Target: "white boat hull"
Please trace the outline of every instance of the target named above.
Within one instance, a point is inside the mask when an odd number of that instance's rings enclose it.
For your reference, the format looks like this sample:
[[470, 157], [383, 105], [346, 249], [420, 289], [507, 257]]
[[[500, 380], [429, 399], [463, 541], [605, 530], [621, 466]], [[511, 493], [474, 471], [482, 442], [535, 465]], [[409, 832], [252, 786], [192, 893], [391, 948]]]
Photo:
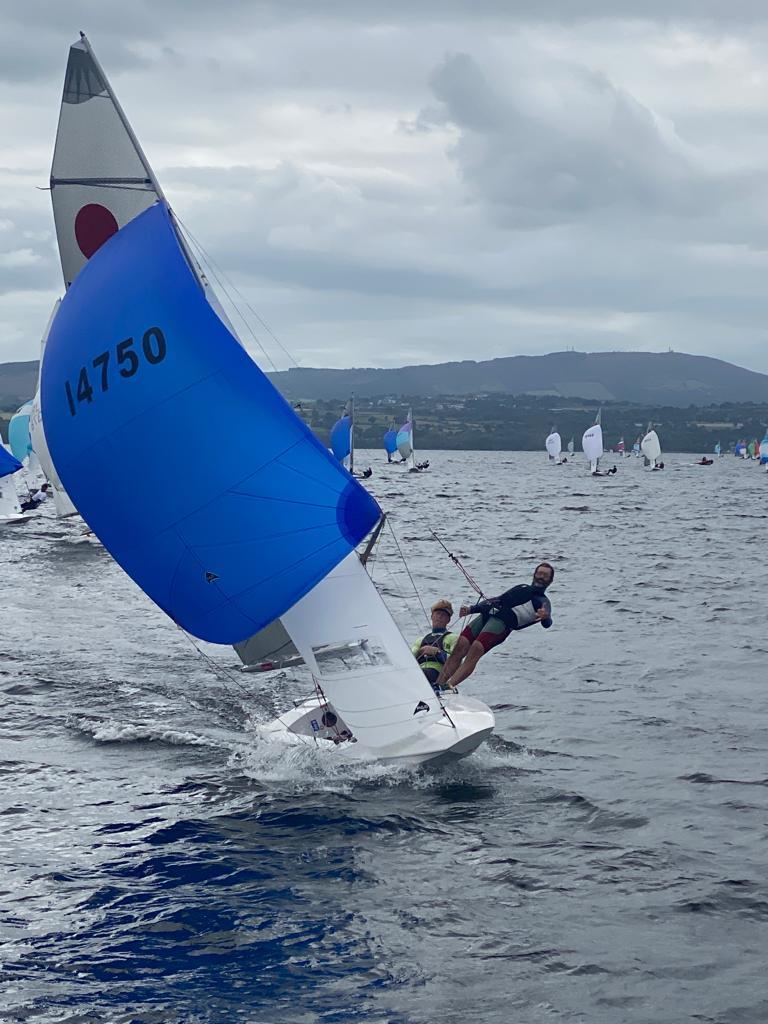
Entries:
[[376, 749], [368, 747], [354, 738], [331, 704], [315, 695], [296, 703], [294, 707], [259, 730], [260, 734], [268, 739], [301, 742], [335, 750], [352, 760], [434, 766], [458, 760], [469, 755], [489, 737], [496, 724], [491, 708], [479, 700], [456, 693], [443, 697], [444, 713], [440, 720], [427, 723], [423, 730], [398, 743]]

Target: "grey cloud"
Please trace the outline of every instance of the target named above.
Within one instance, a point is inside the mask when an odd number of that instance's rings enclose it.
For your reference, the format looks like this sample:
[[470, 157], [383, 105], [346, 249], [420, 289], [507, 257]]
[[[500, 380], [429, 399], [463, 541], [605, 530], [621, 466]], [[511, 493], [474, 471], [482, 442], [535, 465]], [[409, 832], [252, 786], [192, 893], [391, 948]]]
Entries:
[[452, 151], [465, 181], [481, 199], [495, 206], [496, 213], [515, 226], [536, 226], [584, 216], [595, 210], [610, 208], [642, 210], [644, 218], [657, 211], [686, 216], [697, 215], [704, 205], [720, 204], [729, 192], [729, 185], [698, 166], [680, 139], [670, 131], [664, 136], [655, 114], [603, 75], [584, 68], [544, 63], [539, 72], [541, 83], [557, 91], [557, 104], [535, 106], [522, 90], [501, 93], [487, 79], [472, 56], [459, 54], [448, 57], [431, 78], [434, 94], [441, 104], [438, 114], [421, 115], [456, 127], [460, 135]]

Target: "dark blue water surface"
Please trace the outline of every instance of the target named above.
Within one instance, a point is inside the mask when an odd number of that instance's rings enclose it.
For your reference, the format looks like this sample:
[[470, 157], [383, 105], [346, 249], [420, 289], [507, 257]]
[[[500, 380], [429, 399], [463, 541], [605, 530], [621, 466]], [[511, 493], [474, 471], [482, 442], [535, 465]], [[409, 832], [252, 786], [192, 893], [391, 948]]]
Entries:
[[[534, 454], [432, 453], [429, 474], [407, 476], [375, 454], [372, 490], [387, 509], [425, 603], [446, 595], [457, 604], [471, 596], [467, 584], [429, 533], [434, 528], [490, 594], [527, 579], [538, 559], [555, 563], [552, 630], [527, 629], [486, 658], [464, 689], [495, 706], [498, 731], [490, 744], [451, 769], [430, 773], [380, 766], [351, 767], [332, 754], [266, 743], [256, 727], [309, 688], [302, 669], [271, 678], [237, 673], [232, 651], [204, 647], [222, 674], [131, 583], [98, 545], [78, 541], [77, 526], [45, 516], [0, 534], [3, 598], [0, 675], [3, 710], [0, 728], [0, 1019], [4, 1022], [194, 1022], [431, 1024], [568, 1022], [762, 1024], [768, 1019], [768, 878], [768, 645], [765, 610], [768, 473], [729, 457], [703, 469], [689, 456], [668, 457], [664, 473], [645, 472], [636, 460], [623, 460], [614, 479], [590, 479], [583, 464], [555, 468]], [[373, 571], [397, 617], [414, 638], [424, 632], [417, 601], [388, 536]]]

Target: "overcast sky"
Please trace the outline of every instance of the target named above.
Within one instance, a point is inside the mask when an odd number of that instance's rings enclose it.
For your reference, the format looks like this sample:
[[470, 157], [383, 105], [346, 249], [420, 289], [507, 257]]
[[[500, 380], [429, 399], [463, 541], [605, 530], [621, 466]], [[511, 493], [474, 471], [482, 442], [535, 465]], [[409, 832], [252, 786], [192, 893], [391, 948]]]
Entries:
[[[298, 362], [306, 366], [396, 365], [563, 350], [675, 350], [716, 356], [768, 373], [768, 3], [742, 0], [528, 0], [259, 1], [249, 0], [132, 0], [131, 4], [27, 2], [1, 5], [0, 38], [0, 362], [37, 358], [41, 331], [62, 284], [47, 186], [68, 47], [84, 29], [176, 213]], [[259, 335], [279, 369], [290, 364], [266, 330]]]

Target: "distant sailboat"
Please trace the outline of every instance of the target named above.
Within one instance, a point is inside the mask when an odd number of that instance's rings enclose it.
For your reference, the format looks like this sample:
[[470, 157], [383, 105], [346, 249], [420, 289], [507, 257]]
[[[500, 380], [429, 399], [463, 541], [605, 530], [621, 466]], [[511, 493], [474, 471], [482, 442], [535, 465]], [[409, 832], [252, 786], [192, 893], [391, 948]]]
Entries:
[[[218, 644], [238, 644], [278, 619], [313, 675], [316, 694], [272, 723], [269, 731], [332, 745], [349, 758], [420, 763], [466, 756], [493, 731], [494, 716], [484, 703], [458, 695], [444, 700], [431, 689], [354, 549], [382, 519], [377, 503], [312, 434], [251, 359], [220, 313], [220, 306], [189, 253], [175, 219], [84, 36], [70, 49], [52, 178], [56, 222], [68, 290], [51, 326], [42, 370], [41, 410], [52, 461], [76, 508], [120, 565], [175, 623], [196, 637]], [[226, 418], [200, 416], [201, 408], [227, 409]], [[137, 183], [138, 201], [131, 189], [112, 188], [115, 181]], [[76, 230], [84, 210], [88, 232]], [[233, 445], [232, 436], [260, 442]], [[146, 503], [147, 489], [153, 497], [150, 515]], [[89, 188], [100, 190], [95, 205]]]
[[625, 441], [623, 435], [617, 445], [616, 451], [620, 456], [624, 457], [626, 450]]
[[719, 457], [720, 457], [722, 453], [721, 450], [721, 445], [719, 441], [715, 444], [714, 449], [714, 454]]
[[572, 436], [568, 443], [567, 448], [569, 455], [573, 456], [575, 448], [575, 442]]
[[42, 468], [38, 457], [34, 449], [30, 433], [30, 419], [33, 409], [33, 403], [31, 400], [24, 403], [10, 419], [8, 428], [9, 444], [12, 453], [23, 465], [25, 483], [30, 490], [37, 490], [46, 480], [46, 476]]
[[768, 429], [759, 445], [759, 459], [760, 465], [764, 465], [768, 464]]
[[639, 436], [633, 444], [632, 450], [632, 454], [637, 457], [641, 457], [642, 454], [641, 449], [641, 444], [642, 436]]
[[549, 461], [559, 463], [562, 449], [561, 435], [553, 428], [545, 441], [545, 448], [547, 452]]
[[0, 442], [0, 525], [11, 525], [28, 519], [28, 515], [22, 512], [13, 476], [23, 469], [21, 462]]
[[603, 440], [601, 422], [601, 411], [599, 411], [594, 424], [584, 432], [582, 439], [582, 448], [586, 458], [589, 462], [590, 466], [590, 472], [595, 475], [598, 471], [598, 467], [599, 461], [603, 454]]
[[330, 435], [330, 445], [334, 455], [338, 460], [350, 473], [354, 472], [353, 412], [353, 399], [350, 399], [341, 417], [332, 427]]
[[400, 428], [396, 436], [396, 442], [398, 451], [401, 456], [402, 462], [406, 464], [409, 471], [417, 472], [415, 460], [413, 429], [413, 420], [412, 409], [409, 408], [407, 418], [405, 422]]
[[393, 419], [390, 427], [384, 435], [383, 440], [383, 444], [385, 451], [387, 454], [387, 462], [392, 463], [392, 456], [398, 450], [397, 441], [397, 431], [395, 428], [395, 423]]
[[645, 459], [644, 466], [650, 466], [655, 469], [659, 463], [661, 455], [660, 439], [650, 423], [648, 429], [641, 442], [641, 450]]

